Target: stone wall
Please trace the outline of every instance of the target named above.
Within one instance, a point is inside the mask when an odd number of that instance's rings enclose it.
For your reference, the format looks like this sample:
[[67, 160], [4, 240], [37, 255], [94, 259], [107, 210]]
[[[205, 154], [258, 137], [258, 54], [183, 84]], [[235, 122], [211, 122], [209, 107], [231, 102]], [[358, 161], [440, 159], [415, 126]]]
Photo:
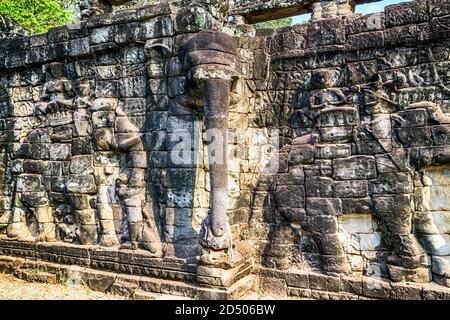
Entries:
[[[311, 296], [311, 290], [351, 293], [350, 297], [390, 298], [351, 291], [347, 285], [352, 278], [361, 285], [380, 279], [449, 285], [449, 210], [450, 40], [449, 1], [416, 1], [387, 7], [385, 12], [361, 17], [353, 15], [348, 2], [322, 1], [310, 5], [294, 2], [286, 6], [313, 12], [313, 22], [291, 27], [256, 31], [239, 18], [226, 25], [227, 15], [240, 15], [233, 3], [230, 12], [225, 4], [201, 0], [140, 7], [130, 5], [108, 13], [96, 14], [78, 24], [50, 30], [49, 34], [10, 39], [0, 46], [0, 107], [1, 149], [0, 254], [125, 273], [200, 284], [209, 288], [220, 288], [222, 296], [242, 283], [247, 290], [255, 272], [286, 294]], [[248, 8], [241, 2], [244, 17], [250, 22], [262, 20], [258, 3]], [[284, 17], [291, 13], [277, 10], [278, 1], [265, 10]], [[380, 280], [383, 288], [391, 285]], [[305, 276], [309, 286], [303, 287]]]
[[[40, 236], [45, 241], [64, 240], [68, 242], [78, 241], [84, 244], [94, 244], [99, 240], [113, 246], [123, 235], [132, 234], [133, 223], [144, 224], [144, 233], [138, 242], [155, 243], [156, 248], [150, 248], [157, 256], [161, 254], [160, 241], [183, 245], [180, 255], [190, 256], [197, 245], [197, 234], [191, 224], [182, 223], [193, 217], [191, 188], [195, 181], [192, 169], [171, 167], [166, 164], [166, 144], [174, 130], [197, 117], [192, 111], [180, 115], [178, 111], [170, 112], [170, 96], [177, 95], [181, 79], [177, 75], [177, 60], [171, 60], [171, 81], [165, 76], [176, 34], [183, 38], [173, 20], [169, 6], [157, 6], [137, 13], [114, 17], [114, 22], [106, 18], [52, 30], [49, 34], [13, 40], [3, 48], [9, 51], [3, 55], [2, 90], [2, 126], [6, 137], [3, 150], [5, 175], [2, 222], [9, 222], [8, 231], [4, 223], [2, 230], [12, 236], [23, 238]], [[96, 228], [101, 226], [103, 235], [97, 235]], [[92, 206], [92, 202], [97, 203], [98, 216]], [[199, 226], [201, 216], [192, 224]], [[124, 225], [126, 215], [130, 225]]]
[[270, 65], [264, 67], [268, 72], [256, 84], [256, 103], [267, 125], [281, 129], [283, 145], [280, 152], [280, 172], [274, 176], [262, 178], [267, 187], [267, 197], [262, 197], [252, 217], [249, 237], [262, 254], [262, 265], [284, 269], [292, 267], [330, 272], [361, 274], [401, 281], [427, 282], [433, 279], [447, 285], [449, 238], [445, 231], [448, 221], [449, 188], [446, 184], [449, 156], [448, 141], [449, 131], [448, 83], [449, 79], [448, 2], [412, 2], [387, 7], [385, 13], [355, 18], [318, 21], [276, 31], [262, 31], [258, 34], [267, 40], [265, 52], [271, 56]]

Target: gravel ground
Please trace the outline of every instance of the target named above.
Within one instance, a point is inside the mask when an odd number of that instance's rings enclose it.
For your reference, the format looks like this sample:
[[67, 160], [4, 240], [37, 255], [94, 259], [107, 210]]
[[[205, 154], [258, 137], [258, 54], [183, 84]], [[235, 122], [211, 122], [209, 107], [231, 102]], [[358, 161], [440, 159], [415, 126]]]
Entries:
[[29, 283], [22, 280], [18, 279], [11, 275], [4, 274], [0, 274], [0, 300], [123, 300], [127, 298], [115, 296], [93, 291], [84, 286], [74, 285], [61, 285], [38, 283]]

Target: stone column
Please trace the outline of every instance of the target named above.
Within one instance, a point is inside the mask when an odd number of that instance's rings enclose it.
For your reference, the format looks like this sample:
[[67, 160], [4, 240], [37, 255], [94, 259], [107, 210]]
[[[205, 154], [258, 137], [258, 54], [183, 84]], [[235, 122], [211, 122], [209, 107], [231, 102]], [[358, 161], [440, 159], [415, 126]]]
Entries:
[[[229, 104], [230, 82], [228, 79], [206, 79], [203, 86], [204, 100], [205, 127], [210, 145], [208, 149], [208, 154], [210, 174], [210, 183], [213, 191], [210, 198], [210, 216], [209, 223], [212, 233], [215, 238], [227, 238], [228, 228], [226, 216], [228, 199], [228, 172], [227, 149], [228, 140], [227, 138], [229, 111]], [[209, 243], [207, 239], [201, 239], [206, 246], [211, 246], [218, 249], [229, 248], [229, 239], [224, 239], [224, 243]], [[213, 143], [215, 147], [211, 147]]]

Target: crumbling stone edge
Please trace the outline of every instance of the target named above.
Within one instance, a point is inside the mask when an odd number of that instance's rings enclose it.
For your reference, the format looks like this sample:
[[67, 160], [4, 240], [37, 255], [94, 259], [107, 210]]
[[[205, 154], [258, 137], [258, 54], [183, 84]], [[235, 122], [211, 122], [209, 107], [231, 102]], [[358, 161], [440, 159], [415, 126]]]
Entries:
[[368, 300], [372, 299], [393, 300], [450, 300], [450, 289], [438, 285], [433, 283], [397, 283], [381, 279], [377, 279], [369, 277], [359, 277], [340, 275], [333, 276], [312, 272], [281, 271], [262, 267], [257, 271], [260, 279], [260, 287], [262, 290], [267, 289], [280, 296], [285, 292], [285, 296], [324, 300]]
[[255, 275], [248, 276], [238, 281], [226, 290], [201, 287], [193, 283], [161, 279], [144, 276], [140, 276], [97, 270], [91, 268], [74, 265], [66, 265], [24, 258], [5, 256], [0, 256], [0, 273], [7, 273], [29, 282], [41, 282], [55, 284], [66, 284], [70, 283], [84, 285], [88, 287], [92, 290], [131, 298], [135, 300], [153, 300], [156, 294], [165, 294], [185, 297], [193, 299], [204, 300], [222, 300], [237, 299], [249, 291], [255, 289], [256, 279]]
[[332, 276], [311, 272], [304, 272], [282, 271], [260, 267], [255, 269], [253, 274], [242, 278], [231, 287], [226, 290], [207, 288], [190, 282], [161, 279], [145, 276], [132, 275], [101, 270], [75, 265], [67, 265], [28, 258], [23, 258], [0, 255], [0, 273], [7, 273], [29, 282], [41, 282], [54, 284], [61, 283], [74, 283], [88, 286], [91, 290], [123, 296], [138, 300], [153, 300], [156, 294], [166, 294], [202, 300], [229, 300], [238, 299], [250, 292], [255, 291], [286, 298], [295, 298], [329, 300], [363, 300], [380, 299], [403, 300], [450, 300], [450, 289], [431, 283], [422, 284], [412, 283], [396, 283], [384, 280], [366, 277]]

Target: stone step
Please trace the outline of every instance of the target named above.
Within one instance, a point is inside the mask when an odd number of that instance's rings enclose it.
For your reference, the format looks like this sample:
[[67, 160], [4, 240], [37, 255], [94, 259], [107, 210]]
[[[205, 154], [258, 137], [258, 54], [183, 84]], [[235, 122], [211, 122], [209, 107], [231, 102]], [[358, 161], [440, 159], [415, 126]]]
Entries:
[[144, 276], [125, 274], [80, 267], [21, 258], [15, 258], [0, 256], [0, 264], [5, 272], [11, 273], [24, 280], [51, 283], [55, 283], [67, 281], [72, 281], [77, 284], [86, 285], [92, 290], [107, 293], [124, 296], [131, 298], [148, 298], [153, 296], [157, 296], [161, 299], [165, 297], [172, 299], [175, 297], [182, 299], [213, 299], [218, 300], [237, 299], [251, 291], [256, 290], [256, 275], [248, 275], [243, 277], [227, 289], [223, 289], [212, 287], [210, 288], [187, 282], [161, 279]]

